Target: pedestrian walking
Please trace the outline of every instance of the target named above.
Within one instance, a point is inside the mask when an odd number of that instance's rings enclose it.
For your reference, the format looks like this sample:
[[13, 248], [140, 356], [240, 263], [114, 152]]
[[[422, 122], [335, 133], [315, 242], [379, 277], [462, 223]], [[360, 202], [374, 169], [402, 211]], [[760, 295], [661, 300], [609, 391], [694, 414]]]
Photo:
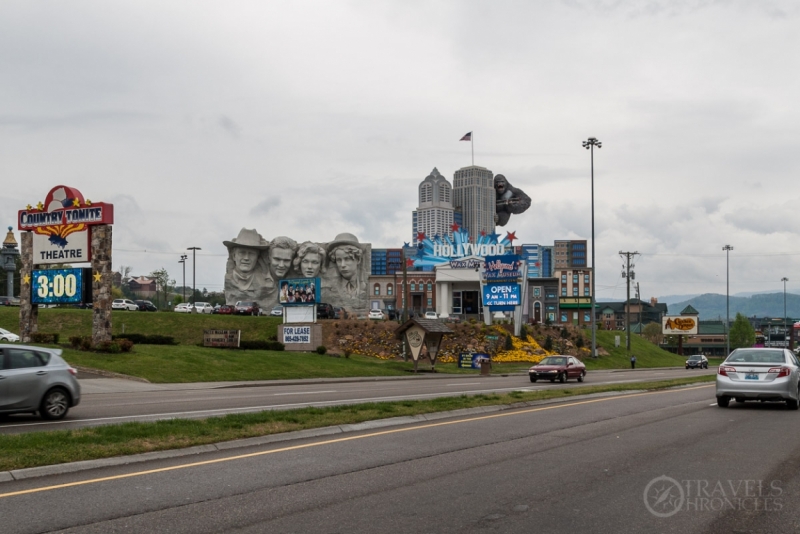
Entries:
[[630, 361], [631, 367], [631, 369], [635, 369], [636, 360], [636, 356], [635, 355], [631, 355]]

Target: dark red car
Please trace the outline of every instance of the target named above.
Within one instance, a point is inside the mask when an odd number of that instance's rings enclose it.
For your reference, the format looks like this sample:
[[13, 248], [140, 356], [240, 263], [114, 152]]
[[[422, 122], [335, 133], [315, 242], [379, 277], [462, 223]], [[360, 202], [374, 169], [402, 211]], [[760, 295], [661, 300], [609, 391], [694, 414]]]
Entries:
[[572, 356], [555, 355], [546, 357], [539, 363], [533, 366], [529, 370], [530, 382], [537, 382], [538, 379], [549, 379], [552, 383], [557, 379], [562, 383], [571, 378], [576, 378], [579, 382], [583, 382], [586, 375], [586, 369], [584, 364], [578, 359]]
[[253, 301], [240, 301], [235, 304], [234, 310], [234, 314], [241, 315], [249, 315], [254, 316], [260, 314], [260, 309], [258, 303]]
[[220, 306], [216, 313], [219, 314], [234, 314], [234, 306], [230, 305], [223, 305], [221, 306]]

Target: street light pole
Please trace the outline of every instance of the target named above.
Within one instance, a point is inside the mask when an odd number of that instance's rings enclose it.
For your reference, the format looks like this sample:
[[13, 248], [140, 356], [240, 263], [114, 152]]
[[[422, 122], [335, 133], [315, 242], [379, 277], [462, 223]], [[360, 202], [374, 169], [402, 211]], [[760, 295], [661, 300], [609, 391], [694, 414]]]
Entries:
[[[196, 251], [202, 249], [199, 247], [188, 247], [187, 250], [192, 250], [193, 254], [193, 284], [192, 303], [194, 304], [196, 292]], [[196, 307], [192, 306], [192, 313], [196, 313]]]
[[730, 312], [729, 311], [729, 252], [734, 249], [732, 246], [726, 244], [722, 250], [726, 252], [726, 319], [725, 323], [726, 329], [726, 357], [730, 354], [729, 325]]
[[590, 150], [591, 156], [591, 232], [592, 254], [591, 277], [591, 342], [592, 358], [597, 358], [596, 347], [596, 326], [595, 303], [596, 298], [595, 291], [595, 279], [597, 273], [595, 263], [595, 233], [594, 210], [594, 176], [593, 153], [594, 147], [601, 148], [603, 144], [592, 136], [587, 140], [582, 142], [582, 145], [585, 149]]
[[185, 296], [186, 288], [186, 284], [185, 275], [186, 277], [185, 269], [186, 265], [185, 264], [188, 257], [188, 255], [184, 254], [182, 254], [179, 263], [181, 263], [183, 267], [183, 281], [182, 285], [183, 293], [183, 301], [185, 304], [186, 300], [186, 294]]
[[781, 280], [784, 286], [784, 341], [786, 345], [786, 349], [790, 347], [787, 336], [787, 322], [786, 299], [786, 283], [789, 279], [787, 277], [783, 277]]

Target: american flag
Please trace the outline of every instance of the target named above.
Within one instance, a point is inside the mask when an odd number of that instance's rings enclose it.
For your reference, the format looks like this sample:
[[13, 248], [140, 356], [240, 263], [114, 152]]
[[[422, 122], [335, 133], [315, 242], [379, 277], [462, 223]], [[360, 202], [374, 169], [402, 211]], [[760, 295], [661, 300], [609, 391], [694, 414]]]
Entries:
[[472, 132], [469, 132], [463, 136], [460, 140], [461, 141], [471, 141]]

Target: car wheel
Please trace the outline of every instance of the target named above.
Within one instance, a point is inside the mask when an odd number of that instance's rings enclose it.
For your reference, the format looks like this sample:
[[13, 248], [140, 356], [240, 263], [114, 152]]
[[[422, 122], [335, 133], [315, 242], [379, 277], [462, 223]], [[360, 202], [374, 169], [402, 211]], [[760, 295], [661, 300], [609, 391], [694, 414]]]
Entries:
[[553, 383], [554, 383], [556, 379], [554, 378], [550, 378], [550, 382]]
[[533, 376], [530, 376], [530, 381], [533, 383], [537, 382], [537, 377]]
[[745, 401], [745, 399], [741, 397], [738, 397], [734, 400], [738, 403], [744, 403]]
[[583, 382], [584, 380], [585, 374], [586, 374], [584, 370], [577, 378], [578, 382]]
[[560, 375], [559, 380], [561, 383], [565, 383], [568, 379], [567, 372], [565, 371]]
[[64, 418], [68, 411], [69, 407], [69, 397], [65, 390], [58, 388], [54, 388], [46, 393], [40, 405], [39, 411], [42, 418], [49, 420], [56, 420]]
[[800, 405], [798, 402], [798, 399], [787, 399], [786, 401], [786, 405], [789, 410], [797, 410]]
[[729, 407], [728, 406], [730, 401], [730, 397], [726, 396], [721, 396], [717, 397], [717, 403], [718, 407], [723, 408]]

